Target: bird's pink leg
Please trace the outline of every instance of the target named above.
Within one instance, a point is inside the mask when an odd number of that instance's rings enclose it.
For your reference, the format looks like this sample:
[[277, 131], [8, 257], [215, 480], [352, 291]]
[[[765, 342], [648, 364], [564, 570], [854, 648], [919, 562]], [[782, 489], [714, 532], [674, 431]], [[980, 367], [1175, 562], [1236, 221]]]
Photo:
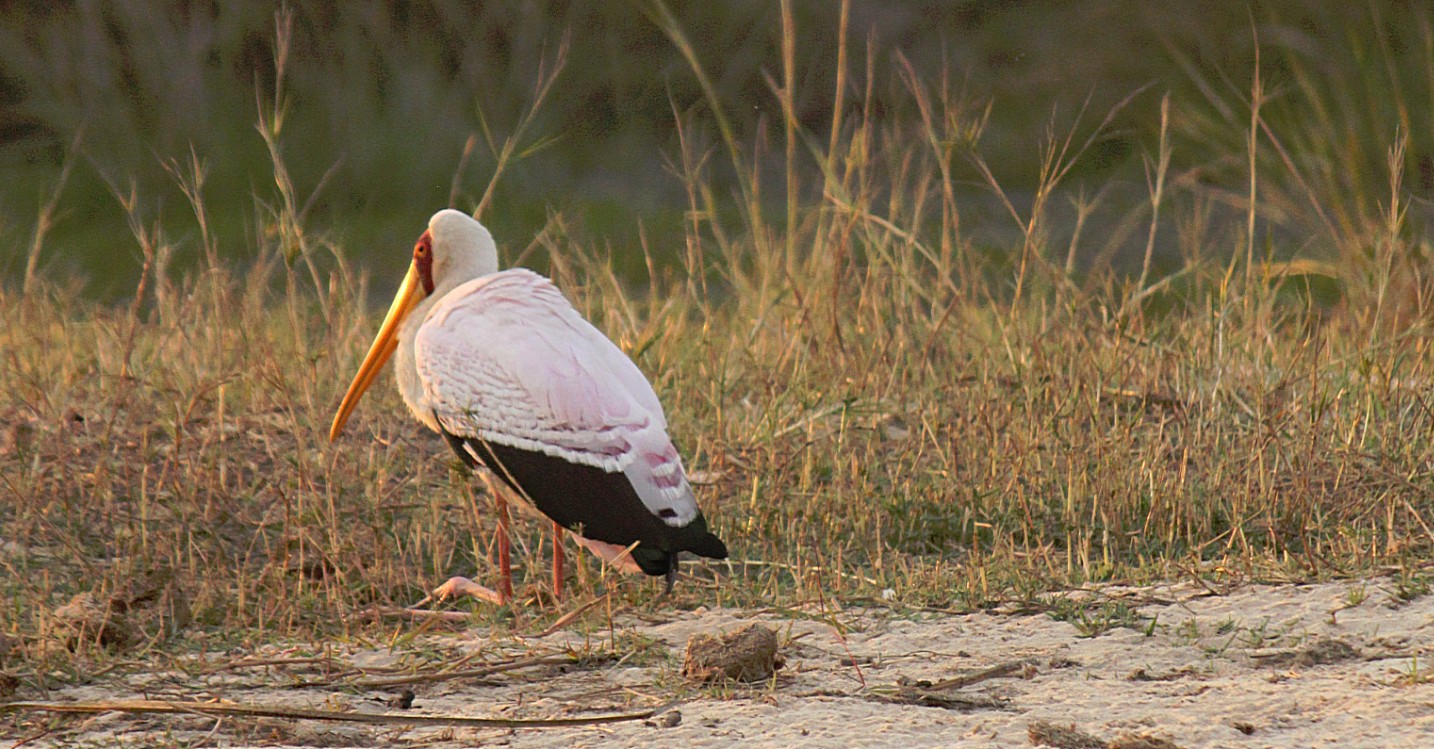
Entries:
[[501, 490], [493, 493], [498, 525], [499, 585], [499, 594], [509, 601], [513, 598], [511, 558], [509, 539], [510, 518], [508, 503]]
[[562, 601], [563, 580], [565, 573], [565, 560], [562, 542], [564, 529], [554, 520], [552, 526], [553, 564], [553, 577], [552, 581], [555, 600]]
[[508, 531], [509, 516], [507, 503], [501, 490], [490, 480], [488, 473], [480, 473], [485, 485], [493, 498], [499, 526], [498, 530], [499, 562], [501, 579], [498, 592], [481, 585], [465, 577], [459, 576], [452, 577], [432, 592], [432, 597], [442, 600], [464, 596], [468, 596], [498, 605], [504, 605], [512, 602], [511, 562]]

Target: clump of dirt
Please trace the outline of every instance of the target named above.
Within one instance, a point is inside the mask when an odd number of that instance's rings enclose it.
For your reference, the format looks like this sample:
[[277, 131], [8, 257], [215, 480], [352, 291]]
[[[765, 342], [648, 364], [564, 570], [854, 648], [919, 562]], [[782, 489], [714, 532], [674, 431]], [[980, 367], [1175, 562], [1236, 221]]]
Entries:
[[80, 592], [54, 611], [52, 616], [68, 647], [73, 648], [82, 643], [89, 642], [118, 649], [127, 649], [148, 641], [163, 639], [188, 625], [191, 619], [191, 611], [187, 596], [175, 580], [171, 570], [157, 569], [132, 578], [107, 595], [93, 591]]
[[5, 418], [6, 427], [0, 430], [0, 456], [21, 455], [28, 453], [34, 441], [35, 427], [27, 421], [18, 419], [12, 411]]
[[644, 724], [654, 727], [665, 728], [672, 728], [681, 724], [682, 720], [682, 714], [676, 710], [670, 710], [645, 721]]
[[1362, 658], [1360, 651], [1346, 641], [1336, 638], [1318, 638], [1299, 648], [1261, 654], [1257, 655], [1259, 663], [1268, 667], [1287, 667], [1292, 666], [1309, 667], [1333, 664]]
[[1058, 749], [1181, 749], [1178, 745], [1168, 739], [1147, 734], [1125, 733], [1112, 740], [1107, 741], [1077, 728], [1073, 725], [1061, 725], [1043, 721], [1033, 721], [1028, 726], [1028, 737], [1031, 744], [1038, 746], [1049, 746]]
[[1316, 640], [1308, 646], [1300, 651], [1295, 661], [1298, 666], [1309, 666], [1324, 665], [1357, 659], [1362, 656], [1357, 649], [1343, 640], [1330, 638]]
[[76, 595], [53, 612], [54, 621], [66, 635], [66, 645], [72, 648], [82, 642], [93, 642], [104, 647], [128, 648], [139, 638], [127, 615], [117, 608], [111, 606], [108, 599], [88, 590]]
[[694, 634], [689, 640], [684, 658], [683, 675], [689, 680], [703, 682], [726, 680], [752, 682], [766, 680], [785, 665], [785, 659], [779, 652], [778, 635], [774, 629], [760, 624], [751, 624], [743, 628], [717, 637], [702, 633]]
[[1180, 746], [1169, 740], [1161, 737], [1144, 734], [1124, 734], [1109, 742], [1109, 749], [1181, 749]]
[[1093, 735], [1077, 729], [1073, 724], [1061, 725], [1044, 721], [1033, 721], [1028, 726], [1028, 737], [1031, 745], [1055, 747], [1059, 749], [1106, 749], [1109, 743]]

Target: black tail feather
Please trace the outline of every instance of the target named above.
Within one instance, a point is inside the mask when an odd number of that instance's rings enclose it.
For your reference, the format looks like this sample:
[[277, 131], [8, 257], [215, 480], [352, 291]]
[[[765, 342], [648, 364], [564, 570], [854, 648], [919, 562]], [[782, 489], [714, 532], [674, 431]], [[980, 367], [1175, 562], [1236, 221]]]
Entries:
[[675, 566], [676, 553], [640, 545], [633, 549], [630, 555], [633, 561], [637, 563], [644, 573], [651, 576], [663, 576], [668, 574]]
[[715, 559], [726, 559], [728, 555], [728, 550], [724, 542], [715, 535], [709, 531], [705, 517], [699, 513], [688, 525], [681, 528], [679, 542], [676, 546], [680, 550], [690, 551], [699, 556]]
[[460, 459], [472, 468], [480, 462], [488, 467], [505, 483], [533, 503], [544, 514], [562, 526], [593, 539], [620, 546], [639, 542], [630, 555], [646, 575], [664, 576], [675, 570], [677, 555], [686, 550], [706, 558], [726, 559], [729, 551], [723, 541], [709, 531], [707, 521], [700, 513], [683, 527], [672, 527], [645, 506], [624, 474], [606, 472], [599, 468], [570, 462], [554, 456], [477, 439], [463, 438], [443, 430], [443, 436]]

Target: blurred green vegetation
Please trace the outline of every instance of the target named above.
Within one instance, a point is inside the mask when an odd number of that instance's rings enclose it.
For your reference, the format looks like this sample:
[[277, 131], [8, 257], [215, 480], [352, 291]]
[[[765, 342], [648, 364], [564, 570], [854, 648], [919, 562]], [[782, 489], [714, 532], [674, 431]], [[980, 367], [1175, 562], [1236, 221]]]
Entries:
[[[1388, 150], [1400, 134], [1408, 140], [1399, 158], [1409, 202], [1406, 231], [1423, 237], [1434, 180], [1434, 39], [1429, 2], [1307, 3], [1296, 0], [1201, 5], [1114, 0], [1092, 2], [856, 1], [851, 7], [849, 100], [869, 103], [874, 120], [910, 124], [914, 144], [920, 140], [916, 86], [990, 114], [975, 148], [1018, 212], [1035, 198], [1045, 143], [1090, 140], [1050, 203], [1054, 240], [1074, 230], [1077, 195], [1099, 203], [1086, 222], [1081, 269], [1137, 267], [1146, 239], [1136, 227], [1149, 209], [1146, 169], [1157, 148], [1162, 94], [1171, 94], [1171, 172], [1185, 199], [1206, 204], [1213, 221], [1243, 222], [1252, 83], [1258, 62], [1268, 143], [1260, 145], [1263, 232], [1278, 239], [1271, 254], [1342, 257], [1390, 203]], [[473, 3], [439, 0], [361, 0], [342, 4], [297, 2], [280, 92], [285, 103], [280, 142], [310, 226], [325, 227], [363, 263], [393, 269], [432, 210], [448, 204], [457, 172], [457, 204], [470, 209], [482, 194], [496, 162], [488, 140], [501, 144], [531, 100], [538, 72], [568, 39], [568, 61], [522, 144], [526, 152], [504, 175], [485, 218], [511, 259], [549, 222], [611, 249], [611, 260], [625, 276], [641, 278], [640, 234], [659, 261], [680, 248], [685, 188], [671, 173], [680, 151], [678, 126], [713, 150], [709, 178], [729, 201], [740, 179], [722, 158], [712, 114], [687, 61], [659, 27], [648, 0]], [[256, 244], [255, 198], [275, 200], [270, 157], [254, 123], [276, 96], [275, 3], [119, 2], [7, 3], [0, 19], [0, 277], [23, 273], [41, 207], [53, 194], [67, 156], [75, 160], [38, 262], [54, 275], [73, 274], [99, 299], [131, 295], [142, 263], [116, 194], [136, 194], [143, 215], [183, 249], [172, 261], [182, 271], [200, 255], [197, 223], [167, 167], [196, 157], [208, 168], [204, 191], [220, 250], [240, 263]], [[671, 4], [742, 144], [754, 144], [766, 203], [781, 205], [781, 146], [782, 130], [779, 8], [769, 0]], [[800, 129], [816, 143], [827, 143], [834, 102], [839, 3], [801, 0], [793, 4], [797, 32], [794, 107]], [[959, 144], [950, 151], [967, 237], [1000, 249], [1019, 228]], [[817, 202], [819, 160], [802, 154], [802, 193]], [[1158, 237], [1156, 269], [1176, 267], [1173, 236]]]

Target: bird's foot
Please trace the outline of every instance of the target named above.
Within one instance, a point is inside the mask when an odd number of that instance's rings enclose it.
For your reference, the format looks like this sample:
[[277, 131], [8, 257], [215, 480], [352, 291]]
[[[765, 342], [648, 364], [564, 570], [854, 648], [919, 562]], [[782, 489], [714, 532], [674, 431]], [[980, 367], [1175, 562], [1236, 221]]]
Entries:
[[636, 574], [641, 572], [641, 568], [631, 557], [629, 549], [626, 547], [586, 538], [576, 534], [570, 534], [576, 543], [585, 548], [601, 559], [611, 567], [623, 573]]
[[510, 602], [508, 598], [500, 593], [491, 589], [480, 585], [465, 577], [459, 576], [454, 576], [432, 591], [432, 596], [440, 600], [467, 596], [498, 605], [504, 605]]

